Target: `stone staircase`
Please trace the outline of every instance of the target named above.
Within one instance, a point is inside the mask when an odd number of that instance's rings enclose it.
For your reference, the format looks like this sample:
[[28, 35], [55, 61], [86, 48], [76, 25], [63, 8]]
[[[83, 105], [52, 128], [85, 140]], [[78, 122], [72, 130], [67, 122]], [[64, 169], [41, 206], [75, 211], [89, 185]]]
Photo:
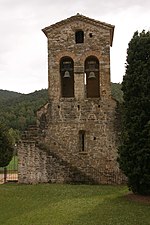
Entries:
[[[46, 129], [44, 130], [39, 129], [36, 125], [34, 126], [30, 126], [26, 132], [22, 135], [22, 140], [29, 142], [35, 142], [36, 147], [42, 151], [46, 152], [48, 159], [49, 157], [50, 164], [53, 163], [57, 169], [54, 177], [52, 173], [49, 176], [49, 182], [56, 183], [62, 182], [62, 178], [60, 175], [62, 171], [63, 173], [64, 178], [63, 182], [66, 183], [74, 183], [97, 184], [101, 184], [99, 183], [110, 184], [123, 183], [127, 181], [124, 178], [124, 177], [120, 171], [116, 172], [112, 171], [100, 171], [90, 165], [90, 161], [89, 161], [87, 156], [85, 155], [83, 159], [79, 154], [71, 153], [73, 155], [70, 155], [68, 147], [61, 143], [57, 140], [57, 137], [52, 136], [48, 137], [48, 140], [45, 139], [46, 135]], [[47, 168], [49, 174], [50, 173], [51, 173], [52, 168]], [[64, 152], [64, 148], [65, 150], [65, 155]]]
[[[67, 160], [66, 159], [60, 152], [58, 154], [58, 148], [56, 153], [57, 144], [56, 146], [54, 143], [55, 149], [54, 148], [52, 145], [43, 143], [37, 143], [37, 145], [39, 149], [47, 152], [48, 157], [50, 157], [54, 162], [56, 166], [57, 163], [60, 168], [60, 170], [64, 170], [66, 175], [65, 177], [66, 177], [65, 183], [79, 183], [92, 184], [96, 184], [95, 180], [90, 176], [90, 173], [88, 173], [88, 167], [82, 168], [82, 169], [77, 167], [77, 165], [73, 164], [71, 161]], [[59, 182], [59, 176], [57, 176], [55, 181], [53, 180], [52, 182]], [[91, 167], [90, 170], [91, 172]]]
[[[94, 168], [89, 168], [85, 162], [78, 157], [77, 158], [78, 165], [76, 165], [73, 161], [69, 159], [69, 153], [66, 157], [63, 150], [65, 148], [67, 153], [67, 147], [58, 142], [53, 136], [49, 137], [49, 141], [47, 142], [46, 143], [44, 139], [46, 135], [46, 130], [40, 130], [36, 125], [28, 126], [28, 130], [23, 133], [21, 139], [25, 142], [30, 142], [28, 143], [34, 142], [36, 143], [36, 147], [45, 152], [46, 152], [48, 157], [51, 162], [55, 163], [55, 165], [58, 165], [57, 168], [60, 167], [60, 171], [63, 170], [65, 174], [66, 183], [84, 183], [93, 184], [97, 183], [93, 177], [91, 176], [91, 172]], [[59, 176], [55, 176], [55, 180], [52, 175], [52, 179], [49, 180], [49, 182], [59, 182]], [[82, 169], [81, 167], [82, 164]]]
[[44, 135], [44, 131], [43, 131], [40, 129], [39, 128], [37, 125], [30, 125], [26, 131], [25, 130], [21, 137], [22, 140], [36, 141], [42, 138], [43, 140]]

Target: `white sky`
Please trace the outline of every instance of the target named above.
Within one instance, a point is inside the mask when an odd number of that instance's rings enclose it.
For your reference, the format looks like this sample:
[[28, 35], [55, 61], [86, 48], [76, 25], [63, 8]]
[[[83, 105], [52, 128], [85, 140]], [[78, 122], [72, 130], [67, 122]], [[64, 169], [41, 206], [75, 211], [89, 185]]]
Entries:
[[128, 44], [136, 30], [141, 32], [143, 29], [150, 30], [150, 0], [104, 0], [106, 1], [98, 0], [70, 0], [66, 1], [62, 0], [0, 0], [0, 89], [15, 91], [23, 93], [28, 93], [48, 87], [47, 43], [47, 39], [41, 29], [54, 23], [75, 15], [79, 13], [85, 16], [104, 22], [115, 25], [115, 29], [113, 45], [111, 49], [111, 81], [117, 83], [122, 82], [122, 79], [125, 72], [126, 52]]

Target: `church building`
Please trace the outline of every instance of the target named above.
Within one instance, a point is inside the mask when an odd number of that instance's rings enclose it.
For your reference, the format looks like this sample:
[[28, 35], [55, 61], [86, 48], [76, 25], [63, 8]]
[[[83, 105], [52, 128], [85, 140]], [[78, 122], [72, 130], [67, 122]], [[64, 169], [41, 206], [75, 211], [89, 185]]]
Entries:
[[116, 109], [118, 103], [111, 97], [110, 66], [110, 48], [113, 42], [114, 27], [113, 25], [98, 21], [79, 14], [71, 17], [44, 28], [43, 31], [46, 36], [48, 45], [48, 94], [49, 98], [48, 103], [38, 110], [37, 115], [37, 125], [29, 128], [22, 137], [18, 150], [19, 162], [19, 183], [81, 183], [104, 184], [122, 183], [124, 178], [118, 167], [117, 158], [118, 136], [118, 121]]

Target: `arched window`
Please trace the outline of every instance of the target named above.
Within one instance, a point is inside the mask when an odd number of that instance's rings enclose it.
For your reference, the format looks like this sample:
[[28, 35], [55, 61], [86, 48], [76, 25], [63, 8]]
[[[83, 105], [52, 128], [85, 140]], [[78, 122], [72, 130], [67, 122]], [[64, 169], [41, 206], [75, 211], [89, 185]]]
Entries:
[[75, 38], [76, 44], [80, 43], [84, 43], [84, 32], [81, 30], [79, 30], [75, 32]]
[[85, 66], [86, 82], [86, 91], [87, 97], [100, 97], [100, 92], [99, 75], [99, 60], [94, 56], [89, 56], [85, 61]]
[[66, 57], [61, 58], [60, 63], [60, 68], [61, 84], [61, 93], [62, 97], [74, 97], [74, 63], [72, 59], [72, 58], [66, 56]]

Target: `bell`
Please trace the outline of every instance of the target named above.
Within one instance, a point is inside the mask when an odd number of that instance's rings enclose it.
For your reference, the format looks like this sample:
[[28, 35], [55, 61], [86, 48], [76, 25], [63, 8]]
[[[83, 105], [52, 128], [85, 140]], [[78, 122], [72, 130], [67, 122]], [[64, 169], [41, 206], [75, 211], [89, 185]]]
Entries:
[[69, 71], [65, 71], [64, 76], [64, 78], [70, 78], [70, 74]]
[[96, 78], [95, 74], [92, 70], [89, 74], [88, 78], [91, 79], [92, 78]]

